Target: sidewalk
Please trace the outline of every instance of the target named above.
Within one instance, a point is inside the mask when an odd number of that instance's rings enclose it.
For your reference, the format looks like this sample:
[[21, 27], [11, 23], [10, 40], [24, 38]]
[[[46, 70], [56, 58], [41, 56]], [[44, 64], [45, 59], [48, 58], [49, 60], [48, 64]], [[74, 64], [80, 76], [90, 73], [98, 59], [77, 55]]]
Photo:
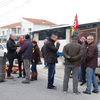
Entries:
[[[58, 62], [56, 65], [56, 72], [55, 77], [59, 79], [63, 80], [64, 74], [64, 69], [63, 60], [62, 62], [60, 58]], [[42, 62], [42, 65], [38, 65], [38, 70], [40, 74], [43, 74], [48, 75], [48, 69], [46, 67], [45, 69], [43, 64]], [[43, 60], [41, 61], [43, 62]]]

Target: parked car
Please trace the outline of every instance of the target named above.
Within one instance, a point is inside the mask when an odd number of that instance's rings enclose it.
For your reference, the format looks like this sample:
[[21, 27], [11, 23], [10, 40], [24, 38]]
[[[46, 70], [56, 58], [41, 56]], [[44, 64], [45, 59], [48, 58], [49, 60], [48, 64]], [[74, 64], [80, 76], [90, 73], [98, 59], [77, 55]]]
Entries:
[[4, 44], [0, 43], [0, 56], [2, 57], [7, 54], [7, 50]]
[[[2, 57], [7, 54], [7, 52], [6, 43], [0, 43], [0, 56]], [[18, 63], [17, 59], [15, 59], [13, 64], [13, 68], [12, 69], [13, 73], [16, 73], [18, 70]], [[6, 62], [5, 69], [7, 72], [9, 64], [8, 60]]]

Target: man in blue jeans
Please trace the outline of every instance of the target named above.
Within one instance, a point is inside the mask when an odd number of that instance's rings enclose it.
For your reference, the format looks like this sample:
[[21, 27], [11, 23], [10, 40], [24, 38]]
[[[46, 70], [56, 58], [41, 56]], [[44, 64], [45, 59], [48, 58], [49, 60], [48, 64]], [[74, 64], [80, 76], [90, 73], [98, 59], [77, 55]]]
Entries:
[[87, 55], [86, 60], [86, 86], [87, 86], [85, 91], [82, 92], [86, 94], [91, 94], [91, 85], [93, 84], [93, 91], [92, 92], [94, 93], [98, 93], [98, 85], [95, 74], [95, 70], [97, 66], [98, 56], [98, 50], [96, 44], [94, 42], [95, 40], [93, 35], [91, 34], [87, 36], [87, 42], [88, 44], [87, 49], [87, 53], [86, 57]]
[[46, 60], [48, 68], [48, 83], [47, 88], [50, 89], [55, 89], [56, 87], [52, 84], [54, 84], [54, 80], [55, 70], [55, 65], [57, 62], [57, 52], [59, 48], [60, 44], [57, 42], [55, 46], [55, 42], [56, 42], [58, 38], [57, 34], [53, 33], [53, 35], [52, 33], [49, 40], [48, 38], [48, 43], [46, 45], [46, 53], [45, 51], [46, 55]]

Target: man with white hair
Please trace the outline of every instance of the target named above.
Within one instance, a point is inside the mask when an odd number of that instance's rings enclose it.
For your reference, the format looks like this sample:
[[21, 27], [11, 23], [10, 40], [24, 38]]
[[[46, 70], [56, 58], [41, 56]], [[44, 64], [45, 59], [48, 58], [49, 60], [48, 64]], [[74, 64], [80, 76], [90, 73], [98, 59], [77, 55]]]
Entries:
[[11, 75], [13, 64], [13, 62], [17, 55], [16, 53], [17, 45], [15, 43], [15, 35], [14, 34], [10, 34], [9, 41], [8, 39], [6, 46], [7, 44], [7, 58], [9, 62], [9, 65], [7, 74], [7, 78], [12, 79], [13, 77]]

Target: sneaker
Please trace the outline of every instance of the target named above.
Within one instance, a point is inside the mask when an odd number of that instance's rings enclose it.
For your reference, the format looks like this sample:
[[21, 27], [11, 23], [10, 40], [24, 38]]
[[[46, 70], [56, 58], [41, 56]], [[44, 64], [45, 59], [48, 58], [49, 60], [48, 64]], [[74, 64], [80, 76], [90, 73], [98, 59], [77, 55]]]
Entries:
[[95, 93], [99, 93], [99, 91], [94, 91], [94, 90], [91, 92]]
[[21, 82], [24, 84], [29, 84], [31, 82], [29, 80], [25, 80]]
[[90, 95], [92, 93], [86, 92], [88, 91], [83, 91], [84, 94], [89, 94]]

